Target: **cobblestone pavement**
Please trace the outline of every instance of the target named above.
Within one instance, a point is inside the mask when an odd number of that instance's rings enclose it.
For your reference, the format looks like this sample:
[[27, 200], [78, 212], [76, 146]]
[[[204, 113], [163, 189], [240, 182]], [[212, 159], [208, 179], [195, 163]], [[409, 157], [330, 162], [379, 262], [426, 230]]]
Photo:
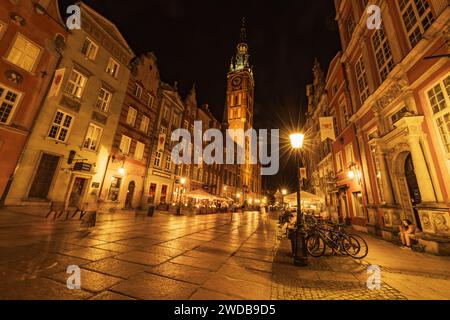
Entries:
[[[345, 257], [310, 258], [308, 268], [293, 267], [288, 242], [276, 242], [276, 222], [273, 215], [262, 215], [258, 213], [181, 216], [158, 213], [151, 218], [124, 212], [99, 215], [97, 226], [90, 231], [80, 229], [80, 221], [48, 221], [42, 218], [45, 212], [37, 216], [26, 213], [17, 213], [10, 210], [0, 210], [0, 299], [93, 299], [97, 300], [140, 299], [180, 299], [219, 300], [314, 299], [449, 299], [448, 259], [423, 255], [416, 256], [377, 240], [368, 240], [371, 252], [366, 260], [357, 262]], [[382, 283], [380, 290], [368, 290], [366, 284], [367, 278], [366, 267], [377, 262], [382, 268]], [[81, 270], [81, 290], [71, 290], [67, 288], [67, 266], [78, 265]], [[425, 271], [435, 266], [433, 276], [421, 271], [420, 263], [424, 264]], [[408, 264], [406, 268], [396, 262], [395, 255], [404, 263]], [[390, 257], [382, 258], [383, 252]]]

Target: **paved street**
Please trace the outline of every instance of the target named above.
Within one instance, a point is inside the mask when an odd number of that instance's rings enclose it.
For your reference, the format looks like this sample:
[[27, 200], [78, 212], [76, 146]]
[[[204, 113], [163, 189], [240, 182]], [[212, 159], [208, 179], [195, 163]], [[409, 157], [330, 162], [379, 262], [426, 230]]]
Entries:
[[[293, 267], [289, 255], [289, 242], [276, 242], [276, 222], [274, 214], [263, 215], [256, 213], [235, 214], [231, 220], [231, 214], [191, 216], [176, 216], [166, 213], [158, 213], [152, 218], [137, 216], [131, 213], [101, 214], [97, 225], [91, 232], [81, 230], [78, 221], [48, 221], [38, 216], [2, 210], [0, 214], [0, 299], [247, 299], [450, 299], [450, 259], [402, 250], [387, 242], [367, 237], [370, 249], [369, 255], [363, 262], [357, 262], [345, 257], [326, 257], [318, 259], [311, 258], [308, 268]], [[380, 290], [368, 290], [366, 284], [367, 277], [366, 270], [368, 264], [379, 264], [382, 269], [382, 284]], [[68, 275], [66, 270], [71, 264], [81, 267], [81, 290], [69, 290], [66, 285]]]

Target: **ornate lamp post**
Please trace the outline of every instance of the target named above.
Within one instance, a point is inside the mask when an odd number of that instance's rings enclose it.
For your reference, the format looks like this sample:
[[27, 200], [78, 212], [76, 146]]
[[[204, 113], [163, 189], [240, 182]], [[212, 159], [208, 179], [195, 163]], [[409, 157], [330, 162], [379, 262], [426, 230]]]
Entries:
[[301, 210], [301, 196], [300, 173], [300, 158], [304, 140], [304, 134], [300, 133], [295, 133], [290, 135], [290, 139], [292, 147], [296, 153], [297, 163], [297, 222], [295, 238], [294, 253], [294, 264], [300, 266], [307, 266], [307, 255], [304, 230], [302, 230], [303, 224], [303, 214]]

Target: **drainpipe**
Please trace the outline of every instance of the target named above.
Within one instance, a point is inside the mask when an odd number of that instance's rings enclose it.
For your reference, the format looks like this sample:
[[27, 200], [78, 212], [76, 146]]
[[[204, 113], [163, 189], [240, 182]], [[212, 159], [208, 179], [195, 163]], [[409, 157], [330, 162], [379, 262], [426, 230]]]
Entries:
[[[98, 196], [100, 200], [102, 193], [104, 185], [105, 179], [106, 179], [107, 171], [108, 171], [111, 158], [111, 155], [108, 155], [107, 165], [106, 166], [102, 181], [99, 192], [99, 194]], [[106, 201], [106, 196], [105, 199]]]

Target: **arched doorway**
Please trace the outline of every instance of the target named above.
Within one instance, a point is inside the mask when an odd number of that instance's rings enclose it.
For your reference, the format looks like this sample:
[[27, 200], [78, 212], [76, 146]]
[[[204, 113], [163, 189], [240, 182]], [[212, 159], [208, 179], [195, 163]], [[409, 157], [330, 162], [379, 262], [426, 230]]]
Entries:
[[406, 157], [404, 168], [405, 176], [409, 192], [409, 195], [416, 224], [419, 229], [422, 230], [422, 226], [421, 226], [419, 214], [417, 209], [417, 205], [419, 205], [422, 201], [417, 179], [415, 172], [411, 154], [408, 154], [407, 159]]
[[394, 219], [399, 224], [401, 219], [407, 219], [415, 223], [415, 225], [421, 230], [420, 218], [418, 212], [417, 207], [421, 202], [421, 197], [416, 175], [411, 153], [405, 150], [406, 151], [400, 153], [397, 157], [395, 174], [397, 183], [398, 198], [403, 208], [404, 213], [401, 217], [397, 217], [398, 220]]
[[134, 194], [135, 188], [135, 182], [133, 181], [131, 181], [128, 186], [126, 198], [125, 204], [125, 208], [132, 208], [132, 202]]

